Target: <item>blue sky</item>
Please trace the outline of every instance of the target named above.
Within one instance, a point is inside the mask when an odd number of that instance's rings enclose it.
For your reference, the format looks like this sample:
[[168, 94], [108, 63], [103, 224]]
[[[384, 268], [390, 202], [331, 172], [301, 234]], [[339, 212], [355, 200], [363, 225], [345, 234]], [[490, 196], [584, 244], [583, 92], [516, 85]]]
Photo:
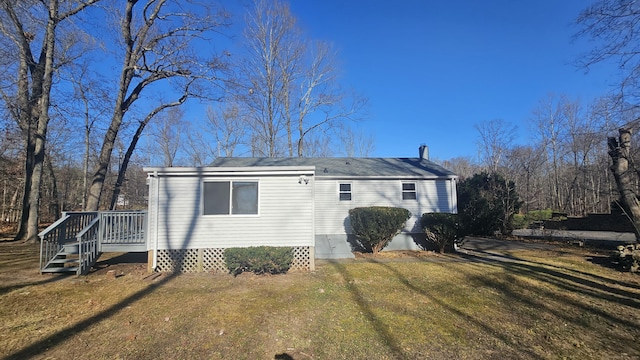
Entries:
[[589, 2], [578, 0], [561, 0], [516, 1], [506, 0], [478, 1], [469, 0], [457, 1], [297, 0], [290, 3], [292, 11], [310, 38], [331, 42], [338, 51], [343, 82], [369, 99], [367, 120], [357, 125], [374, 136], [376, 145], [373, 156], [388, 157], [414, 157], [421, 142], [429, 145], [431, 157], [442, 160], [465, 156], [475, 158], [477, 134], [473, 124], [492, 119], [503, 119], [519, 127], [520, 138], [516, 142], [523, 144], [529, 141], [527, 123], [535, 106], [550, 94], [563, 94], [586, 103], [612, 90], [614, 69], [605, 65], [594, 68], [588, 73], [573, 65], [580, 54], [589, 49], [587, 41], [573, 42], [571, 37], [577, 30], [573, 20]]

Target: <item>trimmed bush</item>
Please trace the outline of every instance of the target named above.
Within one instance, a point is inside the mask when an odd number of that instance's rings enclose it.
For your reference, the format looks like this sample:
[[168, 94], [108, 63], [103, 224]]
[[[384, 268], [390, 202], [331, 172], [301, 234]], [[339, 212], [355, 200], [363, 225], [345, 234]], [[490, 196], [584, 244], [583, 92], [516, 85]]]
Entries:
[[408, 210], [401, 208], [373, 206], [375, 207], [366, 207], [356, 208], [349, 210], [349, 217], [352, 229], [357, 241], [362, 248], [375, 254], [382, 250], [402, 229], [407, 220], [410, 218], [411, 214]]
[[277, 274], [287, 272], [290, 268], [293, 261], [293, 250], [289, 247], [278, 247], [258, 246], [260, 247], [236, 248], [232, 248], [226, 249], [224, 253], [226, 265], [230, 272], [235, 276], [243, 272], [252, 272], [256, 274]]
[[443, 213], [424, 213], [421, 218], [421, 223], [427, 239], [435, 245], [440, 253], [444, 253], [447, 248], [452, 248], [454, 241], [460, 237], [461, 232], [461, 228], [459, 223], [457, 214]]

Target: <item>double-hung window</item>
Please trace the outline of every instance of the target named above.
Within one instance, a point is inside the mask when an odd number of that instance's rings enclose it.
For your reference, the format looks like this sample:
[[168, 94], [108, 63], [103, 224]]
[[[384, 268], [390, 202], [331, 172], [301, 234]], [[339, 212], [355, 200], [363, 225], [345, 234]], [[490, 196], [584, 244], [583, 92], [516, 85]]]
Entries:
[[203, 186], [203, 215], [240, 215], [249, 214], [258, 215], [258, 181], [206, 181]]
[[414, 182], [403, 182], [402, 185], [402, 199], [405, 200], [416, 200], [417, 198], [416, 187], [416, 183]]
[[340, 183], [339, 186], [339, 200], [342, 201], [351, 201], [352, 199], [352, 184], [350, 183]]

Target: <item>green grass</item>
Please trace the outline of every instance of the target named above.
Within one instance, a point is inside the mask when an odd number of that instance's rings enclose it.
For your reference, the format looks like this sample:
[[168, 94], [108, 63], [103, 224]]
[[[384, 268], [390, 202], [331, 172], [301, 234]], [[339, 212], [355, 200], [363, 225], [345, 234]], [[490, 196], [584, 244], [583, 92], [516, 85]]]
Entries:
[[[416, 258], [411, 261], [374, 261], [367, 259], [344, 262], [322, 262], [315, 273], [293, 273], [277, 276], [189, 274], [145, 280], [144, 265], [115, 265], [80, 278], [37, 274], [36, 248], [21, 244], [0, 242], [0, 357], [12, 358], [171, 359], [273, 359], [275, 355], [285, 353], [296, 359], [519, 359], [596, 359], [609, 358], [632, 359], [640, 356], [640, 277], [594, 264], [601, 256], [574, 250], [511, 253], [518, 260], [510, 262], [489, 262], [453, 256]], [[109, 268], [123, 275], [113, 279], [104, 274]]]

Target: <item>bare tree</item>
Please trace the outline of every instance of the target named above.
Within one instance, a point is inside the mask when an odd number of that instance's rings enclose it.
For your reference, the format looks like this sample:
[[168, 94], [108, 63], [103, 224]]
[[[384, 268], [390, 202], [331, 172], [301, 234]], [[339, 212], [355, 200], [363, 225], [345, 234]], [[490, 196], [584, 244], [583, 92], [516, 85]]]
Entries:
[[542, 147], [530, 146], [517, 146], [509, 150], [506, 156], [506, 167], [512, 172], [507, 176], [515, 182], [519, 194], [523, 201], [524, 210], [527, 211], [544, 207], [545, 204], [540, 200], [539, 196], [543, 192], [542, 185], [543, 176], [541, 174], [546, 158]]
[[183, 104], [188, 99], [196, 94], [191, 89], [197, 84], [196, 79], [214, 79], [214, 71], [219, 69], [221, 63], [216, 59], [202, 59], [194, 47], [194, 42], [208, 36], [226, 23], [226, 13], [211, 13], [211, 8], [205, 5], [199, 6], [182, 2], [170, 2], [166, 0], [149, 0], [142, 2], [135, 0], [127, 0], [124, 4], [124, 9], [120, 24], [123, 53], [120, 77], [115, 94], [115, 103], [110, 125], [104, 137], [97, 166], [92, 179], [87, 202], [87, 210], [94, 210], [98, 209], [114, 146], [125, 117], [142, 95], [159, 86], [165, 86], [169, 90], [163, 92], [168, 96], [174, 96], [173, 100], [158, 99], [155, 104], [139, 111], [146, 113], [139, 122], [137, 129], [131, 140], [120, 168], [111, 203], [113, 204], [122, 185], [129, 160], [146, 125], [159, 113], [169, 108]]
[[375, 149], [375, 142], [374, 138], [371, 134], [367, 134], [361, 131], [354, 130], [349, 127], [347, 127], [340, 131], [338, 136], [342, 145], [344, 151], [344, 155], [348, 157], [370, 157]]
[[178, 153], [183, 145], [182, 141], [186, 132], [186, 124], [183, 118], [184, 115], [182, 109], [174, 107], [157, 116], [157, 120], [153, 123], [149, 136], [151, 152], [158, 156], [155, 157], [162, 160], [162, 166], [169, 167], [175, 166]]
[[211, 106], [207, 110], [206, 127], [204, 131], [210, 134], [215, 139], [215, 156], [222, 156], [229, 157], [233, 156], [238, 146], [248, 143], [246, 137], [248, 133], [249, 123], [246, 115], [242, 113], [241, 109], [237, 103], [230, 103], [219, 111], [214, 110]]
[[494, 120], [485, 121], [475, 125], [477, 131], [479, 136], [478, 147], [481, 161], [486, 165], [490, 172], [496, 173], [505, 160], [506, 154], [512, 145], [517, 133], [517, 127], [514, 125], [501, 119], [492, 119]]
[[248, 113], [251, 118], [251, 148], [254, 155], [271, 157], [287, 155], [300, 157], [304, 155], [305, 141], [312, 133], [328, 134], [327, 129], [336, 127], [345, 121], [357, 119], [366, 102], [365, 98], [345, 92], [338, 86], [337, 73], [334, 63], [335, 55], [328, 43], [308, 41], [304, 38], [287, 4], [279, 1], [272, 2], [261, 0], [256, 0], [253, 9], [248, 13], [245, 34], [246, 46], [248, 55], [241, 65], [236, 98], [249, 109]]
[[58, 0], [17, 2], [8, 0], [2, 0], [0, 4], [0, 31], [3, 35], [0, 46], [4, 57], [11, 70], [4, 73], [2, 79], [3, 83], [0, 87], [0, 94], [13, 119], [17, 122], [21, 130], [26, 149], [25, 176], [22, 206], [22, 216], [16, 238], [32, 242], [38, 241], [38, 231], [40, 188], [45, 157], [45, 149], [54, 73], [57, 67], [67, 61], [56, 57], [61, 54], [68, 54], [65, 50], [65, 39], [59, 36], [59, 25], [82, 11], [89, 6], [97, 2], [97, 0], [59, 2]]
[[107, 99], [109, 98], [106, 89], [103, 85], [103, 81], [98, 74], [91, 73], [92, 68], [90, 62], [80, 62], [71, 68], [67, 75], [73, 87], [73, 95], [72, 99], [78, 103], [78, 108], [75, 115], [82, 120], [83, 137], [84, 143], [83, 154], [81, 204], [83, 210], [86, 206], [87, 198], [89, 170], [91, 150], [93, 136], [95, 129], [96, 122], [105, 117], [108, 112], [108, 108]]
[[567, 111], [569, 100], [564, 96], [556, 97], [549, 95], [548, 97], [540, 101], [539, 105], [533, 110], [533, 117], [532, 122], [537, 139], [544, 148], [547, 159], [546, 163], [550, 166], [548, 181], [549, 190], [545, 193], [550, 197], [549, 206], [558, 210], [563, 209], [562, 203], [563, 195], [561, 176], [563, 169], [563, 162], [567, 153], [565, 144], [566, 136]]
[[304, 143], [305, 149], [304, 151], [305, 157], [329, 157], [334, 156], [334, 151], [333, 153], [334, 146], [331, 142], [331, 138], [322, 134], [311, 134]]
[[581, 30], [575, 34], [575, 38], [589, 38], [593, 46], [590, 51], [582, 55], [578, 60], [578, 65], [588, 70], [592, 66], [607, 60], [612, 60], [617, 62], [621, 77], [619, 81], [620, 98], [630, 105], [636, 108], [640, 102], [640, 50], [638, 46], [638, 34], [640, 34], [640, 4], [633, 0], [600, 0], [593, 3], [582, 11], [575, 21]]
[[[216, 156], [216, 152], [215, 148], [211, 146], [211, 142], [203, 132], [197, 131], [188, 131], [186, 134], [186, 140], [184, 146], [188, 158], [188, 162], [193, 166], [199, 166], [197, 167], [205, 166], [211, 163]], [[150, 160], [146, 163], [149, 164]]]
[[442, 166], [452, 171], [460, 177], [460, 180], [471, 178], [474, 174], [482, 172], [481, 166], [473, 161], [470, 157], [457, 157], [448, 160], [442, 161]]
[[291, 14], [288, 7], [279, 2], [270, 2], [259, 0], [254, 3], [254, 9], [248, 13], [246, 20], [246, 26], [244, 34], [248, 55], [241, 65], [240, 72], [240, 86], [237, 90], [237, 97], [242, 100], [248, 108], [252, 121], [252, 147], [254, 151], [260, 151], [262, 156], [273, 157], [283, 154], [281, 132], [288, 128], [290, 133], [290, 124], [285, 124], [284, 107], [289, 105], [284, 95], [287, 91], [286, 87], [291, 86], [287, 77], [282, 77], [283, 72], [287, 75], [284, 69], [289, 60], [281, 57], [289, 56], [292, 52], [286, 51], [286, 44], [291, 43], [294, 31], [295, 19]]
[[310, 64], [301, 77], [300, 92], [296, 98], [299, 99], [297, 107], [298, 129], [297, 156], [302, 157], [306, 138], [309, 134], [322, 130], [340, 128], [346, 120], [357, 121], [361, 112], [367, 103], [366, 99], [355, 93], [349, 95], [337, 86], [336, 70], [332, 62], [335, 57], [328, 43], [316, 42], [310, 53]]
[[[580, 58], [579, 64], [587, 69], [592, 66], [607, 60], [617, 61], [621, 76], [619, 80], [619, 96], [621, 104], [627, 104], [632, 108], [637, 108], [640, 101], [640, 52], [638, 47], [640, 30], [640, 4], [632, 0], [600, 0], [585, 8], [578, 17], [576, 22], [582, 29], [576, 34], [576, 38], [589, 38], [595, 44], [591, 50]], [[611, 167], [623, 207], [627, 210], [636, 231], [636, 240], [640, 243], [640, 234], [638, 230], [640, 223], [640, 208], [635, 190], [636, 186], [630, 177], [632, 127], [636, 126], [637, 120], [631, 123], [621, 126], [617, 137], [612, 136], [608, 138], [609, 154], [613, 163]]]

